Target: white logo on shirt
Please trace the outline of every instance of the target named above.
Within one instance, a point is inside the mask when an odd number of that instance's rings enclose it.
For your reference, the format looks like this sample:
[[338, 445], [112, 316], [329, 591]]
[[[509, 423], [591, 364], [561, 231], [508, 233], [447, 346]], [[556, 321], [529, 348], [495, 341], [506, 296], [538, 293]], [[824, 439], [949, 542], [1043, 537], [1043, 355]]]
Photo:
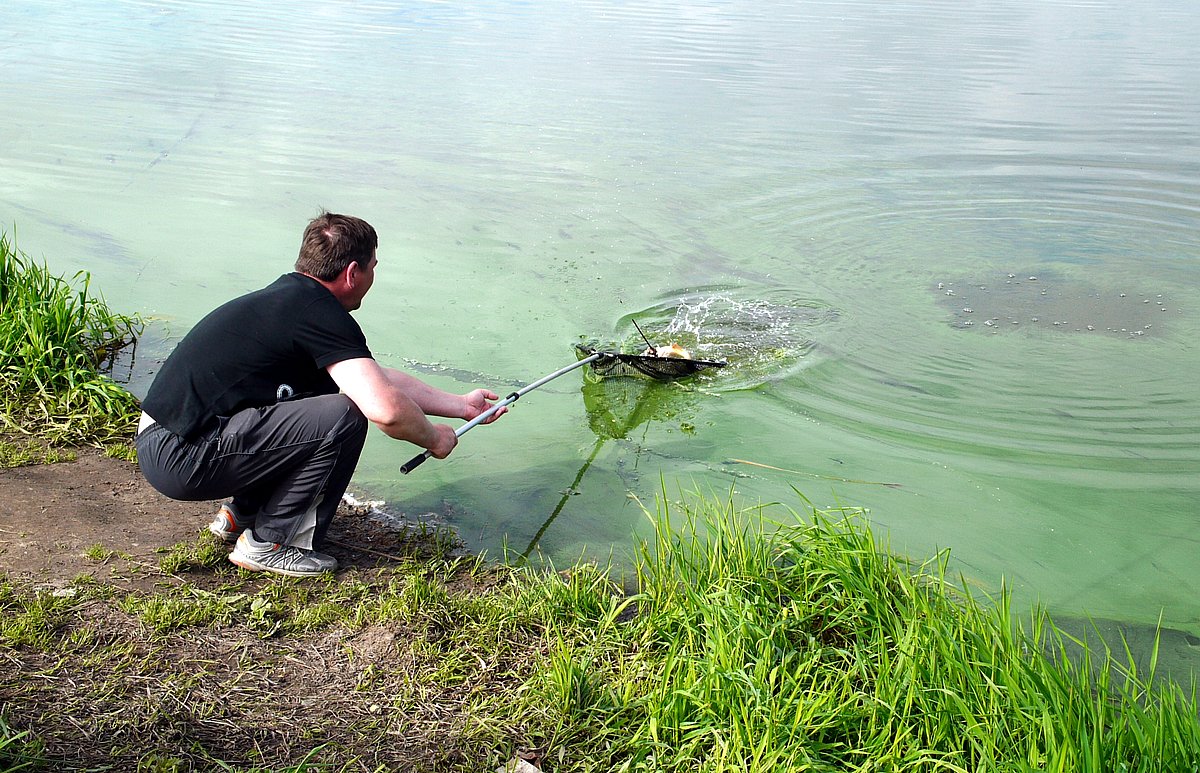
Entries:
[[293, 387], [285, 383], [278, 386], [276, 393], [277, 402], [285, 401], [293, 397], [295, 393]]

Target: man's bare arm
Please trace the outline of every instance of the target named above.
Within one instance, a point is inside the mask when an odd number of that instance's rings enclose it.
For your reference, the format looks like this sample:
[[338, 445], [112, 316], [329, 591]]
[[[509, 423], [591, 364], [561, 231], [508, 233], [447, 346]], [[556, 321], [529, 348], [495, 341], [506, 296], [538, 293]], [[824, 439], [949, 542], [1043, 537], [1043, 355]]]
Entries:
[[[384, 368], [382, 370], [390, 381], [407, 395], [428, 415], [469, 420], [492, 407], [490, 401], [498, 400], [498, 395], [486, 389], [477, 389], [465, 394], [454, 394], [433, 387], [411, 375], [394, 369]], [[484, 423], [490, 423], [507, 411], [507, 407], [499, 410]]]
[[[449, 425], [430, 423], [422, 404], [397, 383], [372, 358], [353, 358], [328, 366], [327, 371], [342, 392], [351, 399], [368, 420], [374, 423], [388, 436], [410, 442], [427, 449], [435, 458], [446, 458], [458, 442], [453, 430]], [[429, 393], [415, 388], [417, 398], [440, 406], [428, 386]], [[411, 381], [424, 385], [415, 378]]]

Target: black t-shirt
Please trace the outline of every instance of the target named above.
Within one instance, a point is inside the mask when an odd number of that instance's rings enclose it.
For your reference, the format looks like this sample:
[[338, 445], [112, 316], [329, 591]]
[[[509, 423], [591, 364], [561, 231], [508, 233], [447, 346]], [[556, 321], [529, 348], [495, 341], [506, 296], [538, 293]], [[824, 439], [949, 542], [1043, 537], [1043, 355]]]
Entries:
[[217, 417], [228, 417], [245, 408], [261, 407], [297, 397], [338, 393], [338, 388], [324, 368], [339, 361], [372, 356], [360, 327], [330, 291], [312, 278], [298, 273], [286, 274], [267, 287], [227, 302], [204, 317], [181, 341], [163, 365], [142, 404], [143, 410], [169, 430], [190, 440], [216, 423]]

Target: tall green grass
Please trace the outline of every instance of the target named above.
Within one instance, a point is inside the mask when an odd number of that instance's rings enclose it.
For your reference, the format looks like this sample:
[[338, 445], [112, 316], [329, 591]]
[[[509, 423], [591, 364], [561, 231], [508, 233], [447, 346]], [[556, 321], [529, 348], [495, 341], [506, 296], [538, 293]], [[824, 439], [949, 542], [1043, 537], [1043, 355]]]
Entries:
[[[740, 507], [731, 499], [692, 496], [648, 514], [655, 533], [641, 546], [636, 593], [626, 595], [604, 568], [582, 563], [560, 572], [442, 557], [365, 572], [351, 569], [320, 580], [249, 576], [224, 562], [209, 536], [162, 558], [175, 583], [140, 590], [77, 580], [66, 593], [24, 589], [0, 578], [0, 654], [10, 666], [0, 682], [0, 768], [74, 752], [72, 739], [85, 738], [118, 769], [217, 769], [212, 754], [245, 754], [245, 745], [197, 745], [186, 739], [213, 738], [252, 715], [257, 729], [296, 728], [296, 700], [312, 701], [306, 721], [321, 730], [280, 758], [276, 770], [292, 770], [313, 745], [325, 744], [317, 761], [328, 770], [496, 770], [522, 748], [554, 771], [750, 771], [933, 771], [1190, 772], [1200, 770], [1200, 712], [1194, 687], [1186, 691], [1150, 670], [1139, 672], [1131, 652], [1083, 651], [1038, 610], [1016, 623], [1008, 594], [977, 600], [953, 585], [944, 553], [917, 564], [888, 553], [856, 511]], [[230, 653], [271, 666], [272, 679], [247, 679], [244, 667], [226, 662]], [[412, 759], [389, 750], [400, 729]], [[280, 701], [276, 685], [287, 682], [289, 700]], [[180, 760], [180, 768], [155, 767], [159, 760]]]
[[37, 263], [18, 250], [6, 234], [0, 233], [0, 425], [5, 431], [34, 435], [53, 443], [102, 442], [128, 433], [137, 416], [137, 399], [105, 374], [118, 352], [134, 341], [142, 329], [139, 319], [111, 312], [101, 297], [91, 292], [89, 273], [80, 271], [70, 280], [52, 275], [44, 264]]
[[682, 514], [662, 506], [654, 519], [655, 538], [643, 546], [635, 615], [626, 620], [618, 607], [592, 599], [581, 606], [597, 611], [591, 623], [554, 625], [547, 668], [530, 684], [526, 712], [543, 711], [551, 746], [567, 746], [565, 770], [684, 771], [1169, 771], [1200, 771], [1200, 726], [1196, 693], [1137, 670], [1131, 653], [1084, 653], [1038, 609], [1022, 624], [1015, 624], [1008, 593], [982, 602], [956, 589], [946, 577], [946, 554], [917, 565], [881, 550], [860, 517], [849, 511], [817, 512], [776, 529], [758, 509], [743, 511], [729, 501], [702, 499], [682, 505]]

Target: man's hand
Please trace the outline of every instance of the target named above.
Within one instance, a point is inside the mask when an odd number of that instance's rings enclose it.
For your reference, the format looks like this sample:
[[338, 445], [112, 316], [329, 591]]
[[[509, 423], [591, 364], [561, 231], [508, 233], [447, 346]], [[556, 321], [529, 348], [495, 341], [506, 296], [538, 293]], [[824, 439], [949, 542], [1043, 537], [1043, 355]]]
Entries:
[[[434, 388], [407, 374], [391, 369], [382, 369], [372, 358], [357, 358], [329, 365], [327, 371], [343, 392], [352, 399], [366, 417], [391, 437], [408, 441], [428, 449], [430, 456], [440, 459], [446, 458], [457, 445], [458, 438], [451, 426], [429, 422], [428, 415], [471, 420], [493, 407], [490, 401], [499, 399], [497, 394], [485, 389], [479, 389], [460, 395]], [[506, 405], [481, 423], [490, 423], [508, 410]]]
[[[470, 421], [492, 407], [491, 401], [499, 400], [499, 395], [485, 389], [477, 389], [463, 396], [466, 408], [462, 417], [465, 420]], [[509, 410], [506, 405], [487, 418], [482, 424], [490, 424]]]
[[429, 454], [435, 458], [440, 459], [446, 458], [456, 446], [458, 442], [458, 438], [453, 428], [445, 424], [437, 423], [433, 424], [436, 434], [436, 438], [434, 444], [428, 447]]

